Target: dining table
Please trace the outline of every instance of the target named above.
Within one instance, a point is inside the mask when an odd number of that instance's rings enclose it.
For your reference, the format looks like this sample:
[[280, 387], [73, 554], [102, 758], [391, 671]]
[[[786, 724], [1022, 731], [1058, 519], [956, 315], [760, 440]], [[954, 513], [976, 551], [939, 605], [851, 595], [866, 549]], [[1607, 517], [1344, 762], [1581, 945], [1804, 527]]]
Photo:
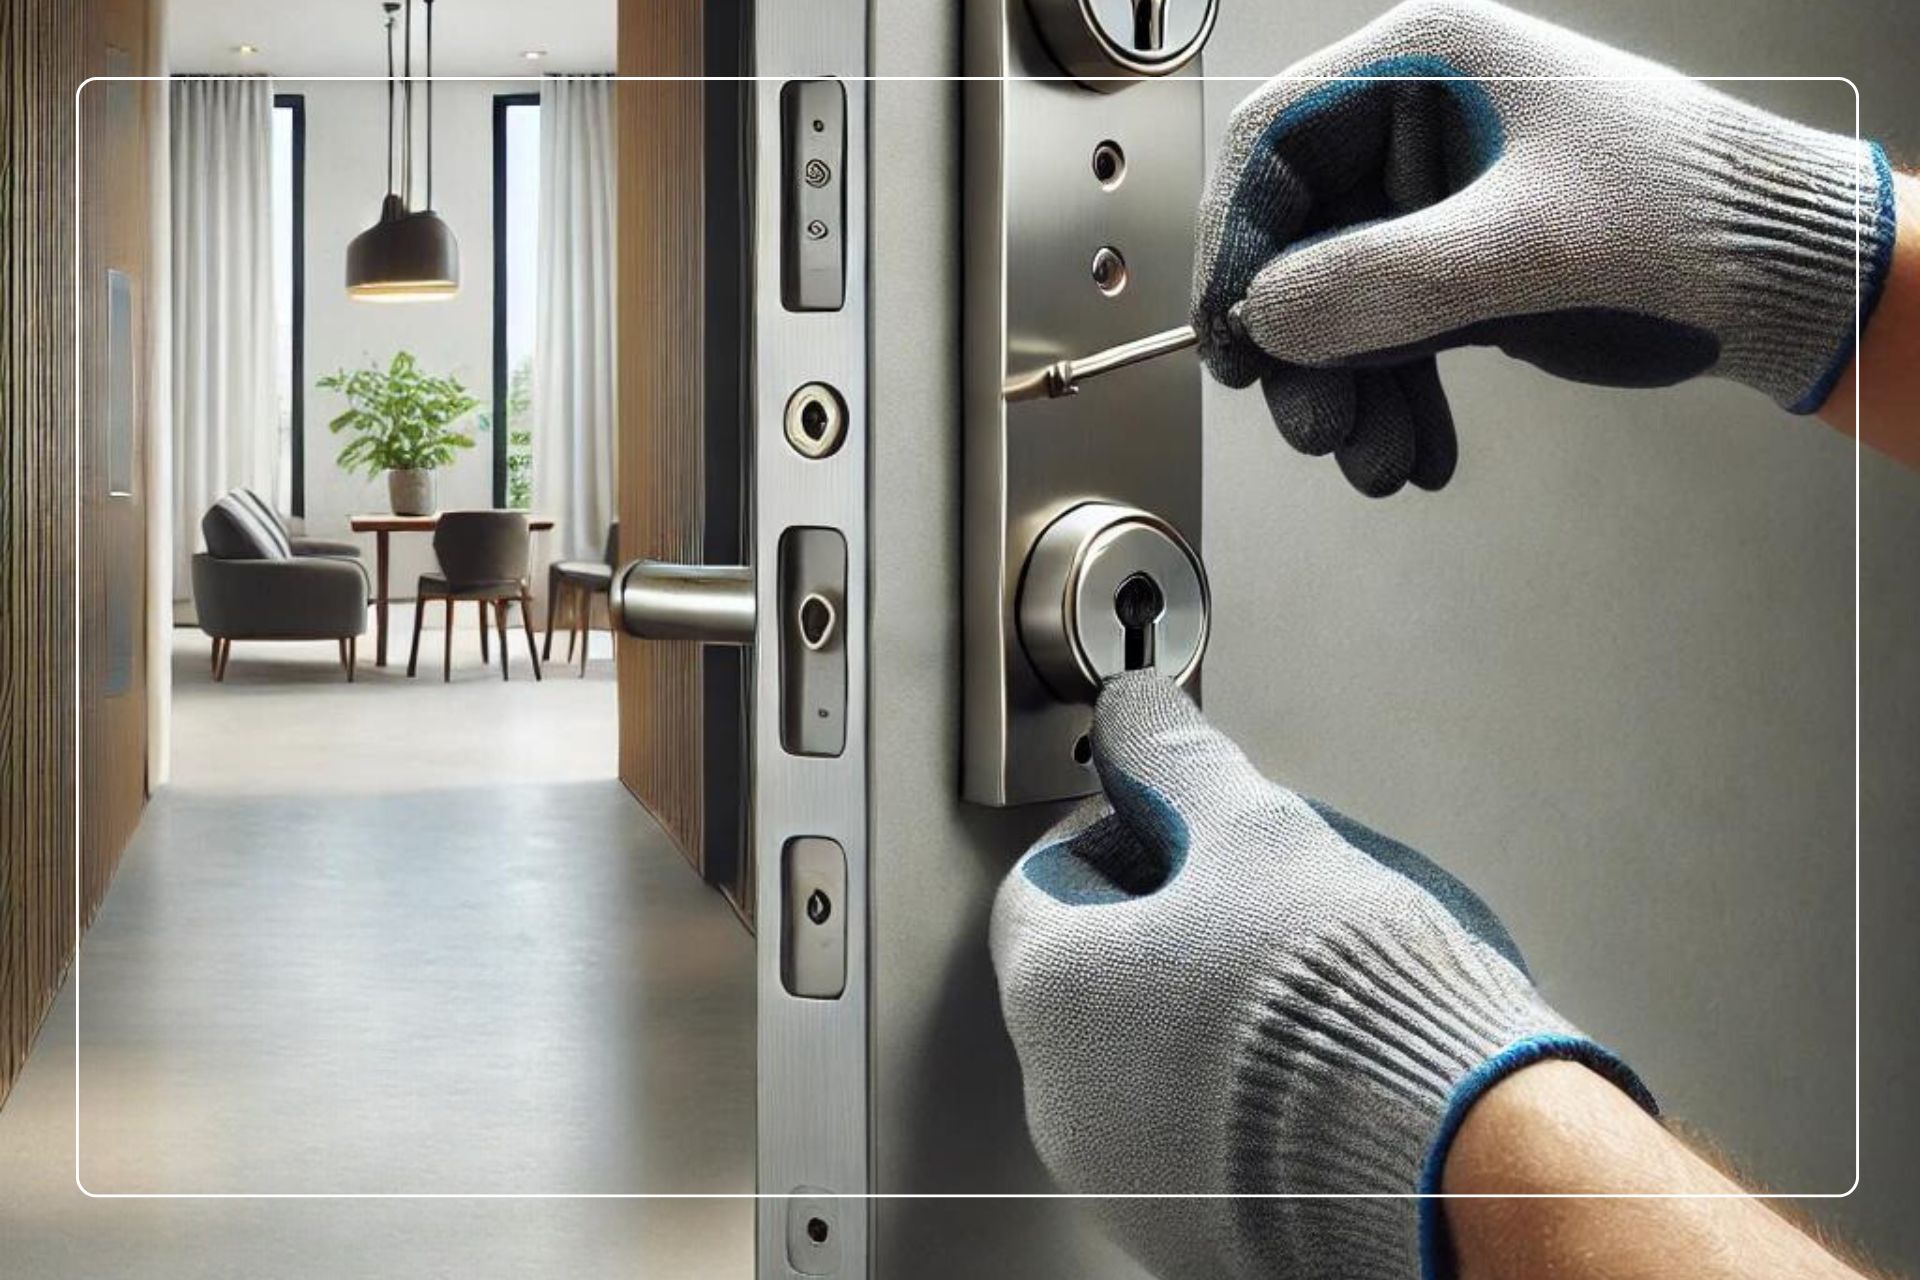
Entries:
[[[389, 621], [390, 539], [394, 533], [432, 533], [439, 523], [439, 513], [423, 515], [400, 515], [389, 513], [370, 513], [350, 516], [350, 528], [355, 532], [372, 532], [376, 542], [375, 573], [375, 614], [376, 630], [375, 663], [377, 667], [386, 667]], [[529, 532], [545, 532], [555, 527], [552, 517], [527, 514]]]

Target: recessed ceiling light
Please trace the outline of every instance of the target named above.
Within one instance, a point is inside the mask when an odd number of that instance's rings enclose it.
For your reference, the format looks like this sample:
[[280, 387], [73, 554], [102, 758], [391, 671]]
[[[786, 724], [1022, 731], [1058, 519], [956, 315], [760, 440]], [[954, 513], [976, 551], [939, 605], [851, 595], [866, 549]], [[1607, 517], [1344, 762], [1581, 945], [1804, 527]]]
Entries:
[[543, 59], [548, 56], [548, 51], [544, 49], [530, 49], [522, 52], [521, 56], [526, 60], [531, 61], [535, 61]]
[[239, 55], [246, 56], [254, 55], [260, 52], [259, 46], [247, 43], [242, 43], [234, 46], [233, 52]]

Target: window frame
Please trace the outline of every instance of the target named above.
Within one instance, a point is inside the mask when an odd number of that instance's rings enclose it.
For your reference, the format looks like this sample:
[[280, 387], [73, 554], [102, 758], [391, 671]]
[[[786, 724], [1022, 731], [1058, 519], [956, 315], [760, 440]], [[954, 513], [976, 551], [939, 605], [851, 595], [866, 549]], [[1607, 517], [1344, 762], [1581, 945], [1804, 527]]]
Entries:
[[508, 267], [507, 189], [508, 171], [508, 115], [514, 107], [540, 106], [540, 95], [536, 90], [495, 93], [493, 105], [493, 322], [492, 345], [492, 498], [494, 507], [507, 507], [510, 422], [506, 420], [510, 375], [507, 348]]
[[289, 428], [289, 515], [305, 518], [305, 476], [304, 435], [306, 304], [306, 102], [304, 93], [274, 93], [272, 100], [274, 110], [290, 109], [292, 157], [291, 164], [291, 328]]

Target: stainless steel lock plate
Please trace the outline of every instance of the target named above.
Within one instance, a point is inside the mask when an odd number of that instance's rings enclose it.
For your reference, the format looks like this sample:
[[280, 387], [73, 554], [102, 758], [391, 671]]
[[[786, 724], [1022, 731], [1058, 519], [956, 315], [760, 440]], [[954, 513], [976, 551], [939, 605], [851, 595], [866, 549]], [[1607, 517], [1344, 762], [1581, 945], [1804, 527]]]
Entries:
[[[1044, 532], [1075, 508], [1101, 502], [1150, 514], [1190, 548], [1201, 538], [1201, 374], [1196, 360], [1178, 355], [1113, 369], [1069, 395], [1008, 401], [1007, 379], [1168, 329], [1188, 318], [1194, 215], [1204, 179], [1203, 82], [1191, 71], [1136, 83], [1124, 93], [1098, 93], [1064, 78], [1033, 22], [1041, 0], [969, 3], [964, 97], [966, 345], [963, 374], [965, 452], [963, 630], [965, 653], [963, 788], [973, 802], [1004, 805], [1070, 798], [1091, 792], [1097, 781], [1084, 759], [1090, 695], [1061, 664], [1047, 677], [1020, 635], [1021, 582]], [[1167, 20], [1187, 12], [1181, 0], [1168, 0]]]
[[1197, 672], [1208, 634], [1210, 604], [1205, 571], [1197, 555], [1175, 528], [1150, 513], [1105, 503], [1087, 503], [1068, 512], [1050, 525], [1033, 548], [1020, 589], [1019, 626], [1025, 649], [1050, 689], [1064, 700], [1091, 702], [1105, 678], [1129, 669], [1149, 667], [1184, 682]]

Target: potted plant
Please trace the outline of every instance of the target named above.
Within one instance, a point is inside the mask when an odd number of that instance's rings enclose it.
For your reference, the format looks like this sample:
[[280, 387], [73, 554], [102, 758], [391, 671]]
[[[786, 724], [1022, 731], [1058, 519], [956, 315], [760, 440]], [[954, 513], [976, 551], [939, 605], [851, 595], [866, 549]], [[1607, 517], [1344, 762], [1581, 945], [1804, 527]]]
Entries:
[[317, 386], [344, 395], [349, 407], [329, 422], [329, 431], [352, 436], [336, 459], [344, 469], [365, 471], [372, 477], [387, 472], [391, 510], [398, 515], [430, 515], [435, 508], [432, 471], [453, 462], [459, 450], [474, 447], [474, 439], [453, 427], [479, 403], [457, 379], [423, 373], [412, 352], [398, 351], [385, 371], [376, 366], [350, 371], [344, 369], [318, 380]]

